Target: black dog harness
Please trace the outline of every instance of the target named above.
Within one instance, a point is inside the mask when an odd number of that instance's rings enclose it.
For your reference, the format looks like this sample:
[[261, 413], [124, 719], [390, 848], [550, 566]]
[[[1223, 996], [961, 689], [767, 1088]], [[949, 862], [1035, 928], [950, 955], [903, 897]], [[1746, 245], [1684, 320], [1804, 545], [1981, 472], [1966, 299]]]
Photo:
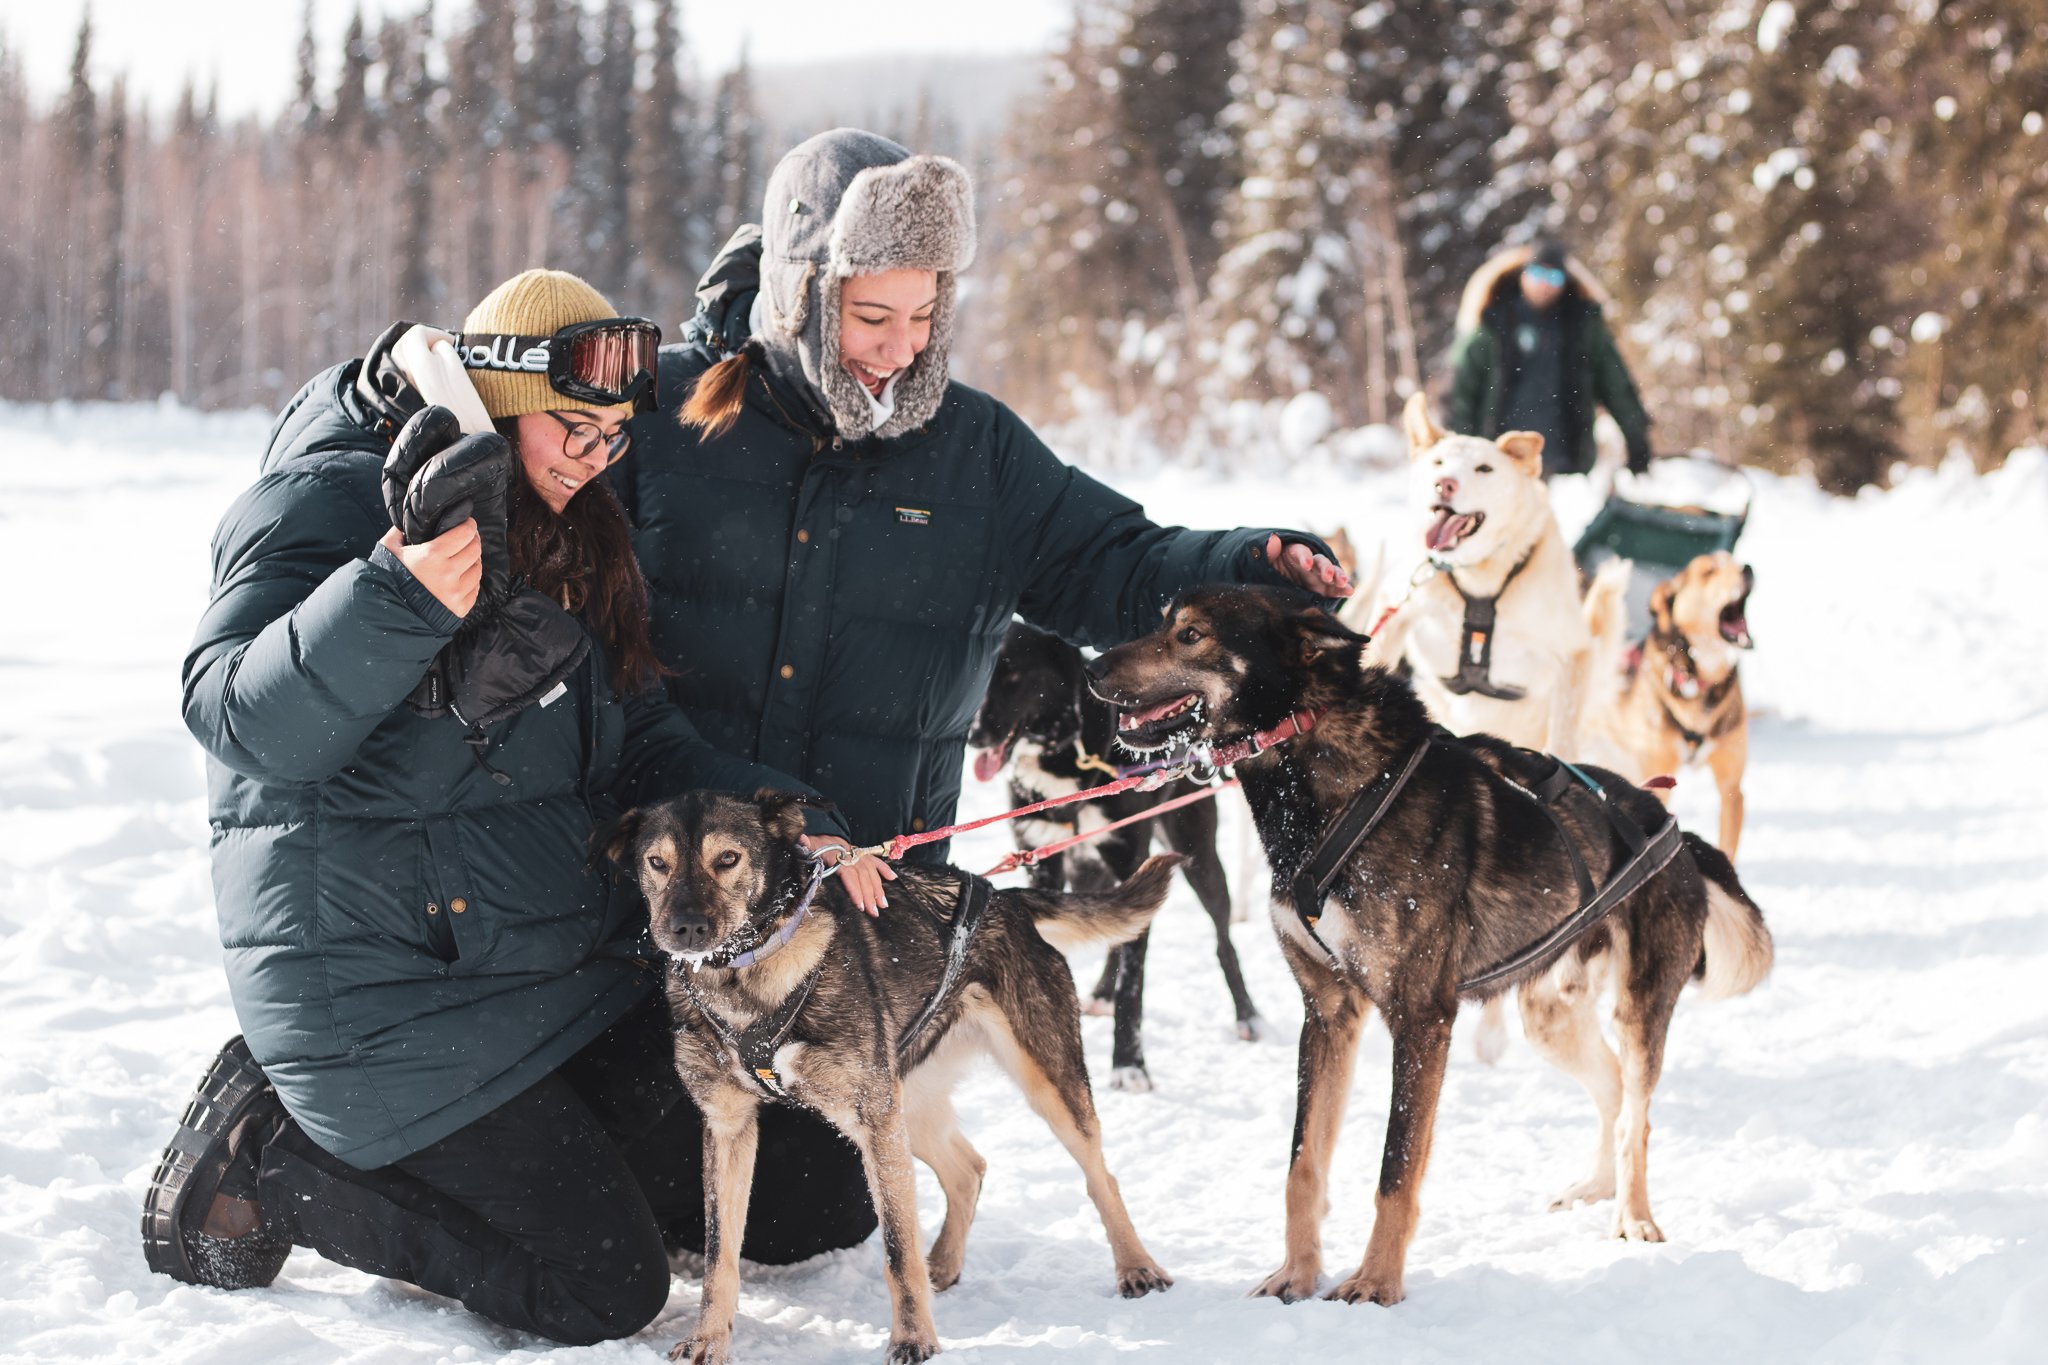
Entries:
[[1518, 700], [1526, 695], [1526, 689], [1508, 685], [1496, 685], [1491, 682], [1490, 671], [1498, 600], [1534, 555], [1533, 547], [1510, 569], [1496, 593], [1488, 597], [1476, 597], [1464, 591], [1451, 567], [1440, 565], [1441, 571], [1465, 604], [1456, 676], [1439, 679], [1450, 692], [1460, 695], [1471, 693], [1508, 701]]
[[[686, 970], [672, 968], [672, 975], [723, 1049], [764, 1095], [777, 1100], [789, 1098], [773, 1059], [814, 990], [823, 969], [822, 961], [773, 1009], [737, 1031], [697, 993]], [[715, 950], [704, 958], [705, 964], [738, 970], [761, 962], [785, 946], [808, 916], [827, 870], [823, 861], [814, 861], [813, 872], [794, 910], [780, 930], [754, 948], [733, 955]]]
[[963, 874], [963, 889], [950, 917], [933, 908], [930, 913], [950, 935], [946, 957], [939, 983], [921, 1011], [899, 1036], [896, 1049], [899, 1065], [906, 1064], [918, 1039], [953, 993], [964, 963], [969, 942], [993, 900], [993, 886], [986, 878]]
[[[789, 1101], [790, 1097], [774, 1059], [815, 988], [824, 968], [822, 961], [773, 1009], [737, 1031], [700, 996], [683, 970], [673, 972], [678, 984], [731, 1061], [735, 1062], [766, 1098]], [[914, 1042], [949, 999], [958, 981], [970, 939], [992, 901], [993, 887], [985, 878], [963, 875], [964, 885], [955, 909], [949, 914], [932, 908], [929, 912], [951, 935], [939, 986], [899, 1039], [896, 1052], [900, 1063], [909, 1057]], [[808, 913], [823, 876], [816, 874], [783, 929], [760, 947], [738, 955], [721, 964], [736, 969], [758, 963], [787, 943]]]
[[[1508, 784], [1535, 803], [1551, 823], [1569, 859], [1581, 898], [1577, 909], [1541, 937], [1497, 963], [1458, 983], [1461, 995], [1503, 981], [1562, 949], [1590, 930], [1621, 901], [1667, 865], [1681, 847], [1677, 821], [1670, 816], [1654, 834], [1646, 836], [1636, 822], [1610, 800], [1600, 784], [1573, 765], [1548, 755], [1531, 755], [1550, 764], [1526, 785], [1506, 777]], [[1440, 729], [1418, 741], [1399, 769], [1389, 768], [1351, 799], [1319, 840], [1309, 859], [1293, 878], [1291, 899], [1308, 935], [1340, 971], [1341, 961], [1315, 932], [1326, 898], [1347, 863], [1389, 812], [1433, 744], [1460, 746], [1456, 737]], [[1553, 808], [1555, 801], [1580, 784], [1596, 797], [1605, 818], [1629, 849], [1629, 856], [1602, 887], [1595, 887], [1581, 852]]]

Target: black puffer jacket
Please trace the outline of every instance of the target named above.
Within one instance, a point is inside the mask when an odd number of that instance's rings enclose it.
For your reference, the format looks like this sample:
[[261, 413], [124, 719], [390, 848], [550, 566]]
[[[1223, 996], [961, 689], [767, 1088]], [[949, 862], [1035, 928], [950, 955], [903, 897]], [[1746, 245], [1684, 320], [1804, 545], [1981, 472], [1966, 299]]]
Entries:
[[[634, 421], [634, 455], [616, 474], [651, 590], [654, 645], [677, 673], [669, 688], [713, 744], [800, 776], [836, 801], [859, 843], [952, 822], [961, 785], [966, 734], [1013, 613], [1079, 644], [1105, 648], [1150, 629], [1174, 593], [1201, 582], [1280, 582], [1264, 557], [1267, 529], [1200, 532], [1154, 525], [1139, 505], [1057, 459], [1015, 414], [991, 397], [955, 381], [929, 424], [895, 439], [840, 443], [810, 387], [758, 352], [738, 425], [714, 440], [680, 428], [674, 417], [700, 374], [746, 336], [759, 254], [758, 237], [732, 241], [700, 286], [700, 311], [680, 344], [662, 350], [660, 411]], [[1326, 548], [1311, 537], [1282, 530], [1282, 540]], [[941, 859], [946, 846], [935, 843], [918, 856]]]

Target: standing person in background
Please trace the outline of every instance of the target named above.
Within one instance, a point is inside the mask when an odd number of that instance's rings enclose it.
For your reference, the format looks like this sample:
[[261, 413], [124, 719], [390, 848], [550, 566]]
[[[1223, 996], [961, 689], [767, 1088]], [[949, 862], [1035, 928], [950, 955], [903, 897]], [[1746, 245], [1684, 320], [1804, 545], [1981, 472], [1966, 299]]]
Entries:
[[[587, 844], [599, 818], [691, 787], [803, 789], [792, 778], [713, 749], [660, 690], [628, 528], [600, 473], [627, 451], [626, 418], [652, 401], [658, 333], [570, 274], [533, 269], [501, 285], [469, 315], [458, 354], [394, 326], [369, 354], [315, 376], [277, 422], [257, 479], [215, 532], [212, 596], [184, 668], [184, 719], [208, 752], [214, 886], [231, 995], [244, 1031], [216, 1057], [155, 1172], [142, 1228], [150, 1267], [181, 1280], [237, 1290], [270, 1284], [293, 1247], [448, 1295], [491, 1321], [578, 1345], [630, 1334], [653, 1320], [670, 1293], [664, 1227], [702, 1239], [700, 1125], [677, 1080], [636, 890], [591, 868]], [[749, 1255], [785, 1262], [861, 1241], [875, 1224], [857, 1152], [819, 1119], [785, 1110], [763, 1116], [763, 1181], [747, 1228]], [[811, 837], [830, 841], [844, 828], [819, 812]], [[687, 667], [691, 648], [672, 641], [670, 659]]]
[[[835, 800], [859, 845], [951, 823], [959, 796], [967, 733], [1013, 614], [1080, 644], [1108, 646], [1147, 631], [1176, 592], [1203, 582], [1295, 583], [1335, 599], [1351, 589], [1319, 540], [1290, 530], [1191, 531], [1152, 524], [1137, 504], [1058, 460], [1013, 411], [949, 377], [956, 277], [975, 254], [974, 192], [964, 169], [869, 133], [842, 129], [815, 136], [785, 155], [769, 181], [762, 224], [734, 234], [699, 286], [700, 309], [682, 345], [663, 349], [660, 411], [632, 423], [639, 458], [616, 476], [651, 588], [654, 647], [675, 669], [668, 688], [715, 743], [797, 774]], [[943, 861], [947, 845], [937, 842], [910, 856]]]
[[1650, 459], [1649, 420], [1604, 319], [1601, 289], [1559, 242], [1545, 241], [1500, 252], [1473, 274], [1462, 295], [1452, 356], [1453, 377], [1445, 412], [1451, 432], [1491, 439], [1508, 430], [1534, 431], [1544, 436], [1543, 475], [1588, 473], [1595, 462], [1594, 421], [1596, 404], [1606, 408], [1624, 435], [1629, 470], [1643, 473]]

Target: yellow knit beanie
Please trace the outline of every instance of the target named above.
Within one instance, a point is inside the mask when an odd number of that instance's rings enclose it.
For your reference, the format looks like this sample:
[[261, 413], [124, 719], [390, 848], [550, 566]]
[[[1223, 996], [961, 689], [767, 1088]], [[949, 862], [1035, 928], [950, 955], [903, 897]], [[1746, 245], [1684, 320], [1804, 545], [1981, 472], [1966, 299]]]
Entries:
[[[485, 333], [544, 336], [573, 324], [605, 320], [618, 316], [611, 304], [585, 280], [567, 272], [537, 268], [526, 271], [499, 285], [469, 314], [463, 325], [464, 334]], [[553, 388], [545, 374], [471, 368], [468, 374], [490, 417], [498, 419], [551, 410], [588, 407], [588, 402], [563, 395]]]

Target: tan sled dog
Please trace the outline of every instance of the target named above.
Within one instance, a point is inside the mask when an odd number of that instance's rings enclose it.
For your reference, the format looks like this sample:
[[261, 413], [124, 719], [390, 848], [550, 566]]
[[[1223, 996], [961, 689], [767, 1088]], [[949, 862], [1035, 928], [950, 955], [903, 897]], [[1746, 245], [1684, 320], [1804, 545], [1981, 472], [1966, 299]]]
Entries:
[[1589, 622], [1599, 640], [1597, 673], [1625, 672], [1621, 692], [1590, 700], [1582, 721], [1579, 751], [1587, 761], [1606, 766], [1639, 783], [1652, 775], [1677, 773], [1681, 766], [1703, 761], [1712, 774], [1720, 796], [1719, 849], [1734, 859], [1744, 818], [1742, 783], [1748, 748], [1747, 714], [1738, 671], [1739, 653], [1753, 646], [1745, 612], [1754, 581], [1753, 572], [1724, 550], [1693, 558], [1678, 575], [1656, 586], [1650, 598], [1651, 628], [1638, 657], [1626, 664], [1620, 606], [1608, 593], [1588, 593]]

